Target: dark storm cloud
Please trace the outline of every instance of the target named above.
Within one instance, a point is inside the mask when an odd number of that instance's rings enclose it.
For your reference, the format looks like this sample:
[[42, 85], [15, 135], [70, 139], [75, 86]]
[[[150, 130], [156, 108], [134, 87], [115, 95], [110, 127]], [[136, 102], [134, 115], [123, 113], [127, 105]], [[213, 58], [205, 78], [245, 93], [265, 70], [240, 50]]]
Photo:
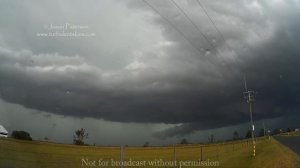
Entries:
[[[188, 13], [208, 38], [209, 42], [200, 34], [172, 4], [166, 1], [151, 3], [165, 16], [171, 20], [190, 42], [148, 7], [139, 1], [132, 1], [126, 5], [139, 15], [145, 13], [149, 22], [159, 27], [163, 38], [151, 45], [139, 46], [123, 56], [128, 57], [130, 61], [123, 62], [124, 66], [117, 70], [111, 71], [101, 67], [106, 62], [102, 58], [103, 53], [97, 53], [98, 46], [94, 48], [93, 53], [80, 50], [80, 55], [64, 55], [64, 50], [74, 50], [74, 45], [68, 44], [65, 48], [59, 47], [60, 52], [54, 51], [40, 51], [43, 47], [37, 49], [33, 46], [13, 50], [14, 46], [5, 47], [4, 44], [0, 49], [0, 95], [4, 100], [22, 105], [31, 108], [68, 116], [101, 118], [111, 121], [146, 123], [163, 123], [182, 124], [154, 135], [158, 137], [165, 137], [183, 135], [201, 129], [215, 128], [242, 123], [249, 120], [248, 106], [242, 96], [243, 88], [243, 76], [246, 74], [249, 88], [258, 91], [257, 100], [254, 106], [254, 119], [271, 118], [298, 113], [299, 105], [299, 87], [300, 80], [297, 76], [300, 64], [299, 49], [296, 44], [300, 43], [300, 24], [297, 20], [299, 16], [299, 6], [279, 1], [285, 5], [252, 1], [244, 1], [237, 4], [232, 2], [204, 2], [208, 12], [212, 15], [225, 38], [227, 43], [223, 42], [219, 33], [214, 29], [200, 7], [191, 2], [187, 3], [177, 3], [185, 9], [191, 9]], [[63, 45], [64, 40], [54, 41], [40, 41], [44, 45], [56, 43]], [[147, 41], [148, 32], [152, 32], [144, 28], [143, 40]], [[6, 44], [13, 44], [8, 37], [0, 38]], [[96, 39], [91, 45], [103, 39]], [[82, 43], [82, 48], [90, 44]], [[108, 47], [114, 47], [105, 45], [104, 50]], [[97, 54], [99, 57], [90, 57]], [[108, 65], [114, 66], [110, 61]], [[216, 49], [212, 48], [210, 42]]]

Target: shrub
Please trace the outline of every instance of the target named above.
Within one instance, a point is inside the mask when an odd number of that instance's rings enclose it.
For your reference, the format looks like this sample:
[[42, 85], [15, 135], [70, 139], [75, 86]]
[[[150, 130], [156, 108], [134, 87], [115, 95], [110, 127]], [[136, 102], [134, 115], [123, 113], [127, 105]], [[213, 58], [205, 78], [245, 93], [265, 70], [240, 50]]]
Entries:
[[11, 135], [13, 138], [24, 140], [32, 140], [32, 139], [29, 133], [25, 131], [13, 131]]

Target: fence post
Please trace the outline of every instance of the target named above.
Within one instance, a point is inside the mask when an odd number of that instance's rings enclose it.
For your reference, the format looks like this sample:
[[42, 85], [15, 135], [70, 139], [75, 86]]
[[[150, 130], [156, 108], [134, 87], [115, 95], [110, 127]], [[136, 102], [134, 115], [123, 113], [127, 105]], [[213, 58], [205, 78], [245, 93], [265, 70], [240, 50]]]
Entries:
[[174, 145], [173, 152], [173, 167], [176, 167], [176, 145]]
[[121, 164], [120, 162], [120, 168], [123, 168], [124, 166], [123, 162], [124, 164], [124, 148], [122, 144], [120, 147], [120, 160]]
[[217, 157], [219, 160], [219, 148], [218, 144], [216, 145], [217, 151]]
[[203, 158], [202, 155], [203, 157], [202, 147], [201, 145], [200, 148], [200, 158], [202, 162]]

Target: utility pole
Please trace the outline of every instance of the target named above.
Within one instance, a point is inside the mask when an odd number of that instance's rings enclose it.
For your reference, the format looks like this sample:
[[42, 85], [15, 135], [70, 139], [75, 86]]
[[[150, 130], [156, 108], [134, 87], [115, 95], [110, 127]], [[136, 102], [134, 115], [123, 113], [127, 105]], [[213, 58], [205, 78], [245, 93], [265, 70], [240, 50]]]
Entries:
[[256, 151], [255, 153], [256, 148], [255, 143], [254, 132], [255, 128], [253, 122], [252, 105], [254, 102], [254, 96], [255, 92], [253, 91], [249, 91], [247, 88], [247, 86], [246, 77], [244, 77], [245, 90], [247, 91], [243, 92], [244, 96], [244, 97], [247, 101], [247, 103], [249, 103], [250, 119], [252, 130], [251, 132], [253, 145], [253, 157], [255, 157]]

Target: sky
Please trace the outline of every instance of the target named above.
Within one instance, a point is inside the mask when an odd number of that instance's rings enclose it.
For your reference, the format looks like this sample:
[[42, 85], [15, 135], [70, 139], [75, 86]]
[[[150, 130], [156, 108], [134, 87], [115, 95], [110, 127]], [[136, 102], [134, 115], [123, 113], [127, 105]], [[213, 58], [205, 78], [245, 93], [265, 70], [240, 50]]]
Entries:
[[78, 0], [30, 1], [17, 1], [1, 0], [0, 8], [0, 124], [5, 126], [10, 132], [14, 130], [27, 130], [35, 140], [47, 137], [52, 141], [71, 144], [74, 131], [85, 127], [90, 136], [86, 142], [109, 145], [118, 145], [122, 144], [141, 145], [147, 141], [151, 144], [167, 144], [179, 142], [183, 137], [194, 143], [206, 141], [209, 135], [213, 134], [219, 139], [231, 138], [234, 131], [239, 130], [242, 137], [249, 128], [249, 106], [243, 96], [244, 88], [244, 78], [246, 78], [248, 89], [256, 91], [253, 115], [257, 129], [262, 127], [263, 122], [268, 128], [289, 127], [299, 127], [300, 116], [299, 111], [299, 83], [300, 48], [296, 45], [300, 43], [300, 2], [296, 0], [287, 1], [277, 0], [246, 0], [236, 1], [228, 0], [220, 1], [198, 0], [126, 0], [122, 1], [112, 0], [88, 0], [84, 2]]

